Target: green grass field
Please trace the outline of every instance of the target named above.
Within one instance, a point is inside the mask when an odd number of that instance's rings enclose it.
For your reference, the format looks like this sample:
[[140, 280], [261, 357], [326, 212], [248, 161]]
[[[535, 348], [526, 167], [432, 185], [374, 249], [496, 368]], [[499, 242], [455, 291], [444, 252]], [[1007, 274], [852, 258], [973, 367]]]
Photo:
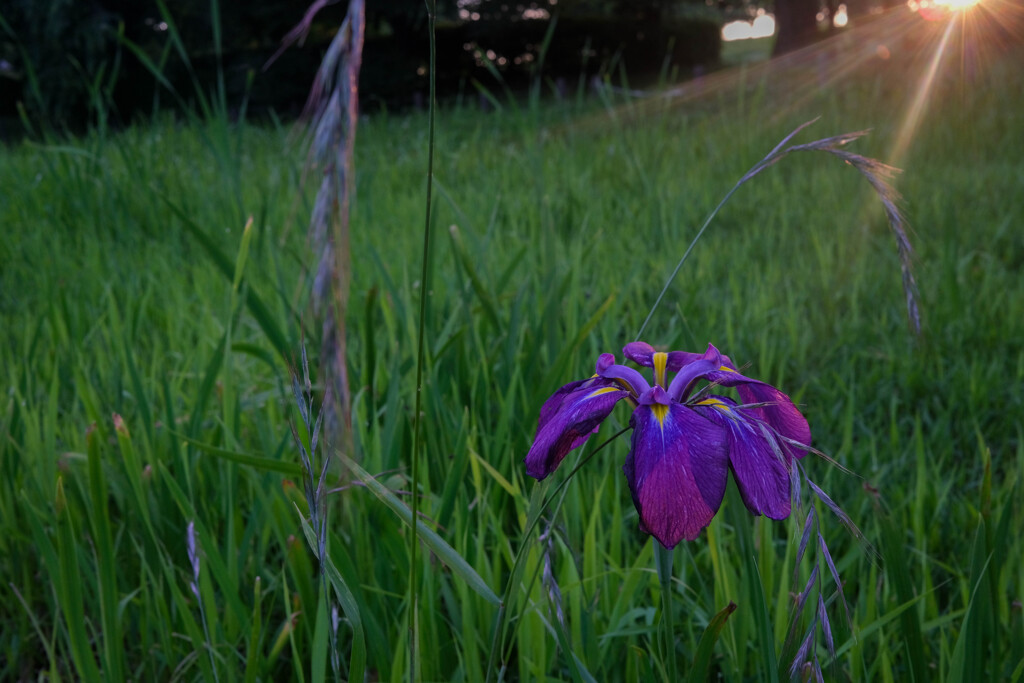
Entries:
[[[618, 97], [536, 107], [511, 103], [496, 112], [443, 108], [438, 112], [433, 263], [427, 302], [423, 454], [418, 485], [423, 523], [465, 560], [435, 543], [420, 553], [418, 671], [423, 681], [670, 680], [672, 671], [730, 681], [785, 681], [796, 646], [813, 624], [820, 589], [835, 638], [835, 658], [819, 632], [814, 645], [826, 679], [862, 681], [1018, 681], [1024, 671], [1024, 505], [1024, 277], [1023, 52], [989, 44], [968, 64], [955, 37], [911, 116], [939, 35], [923, 25], [881, 59], [870, 40], [831, 44], [794, 64], [719, 72], [677, 98], [632, 101]], [[0, 161], [0, 355], [4, 394], [0, 408], [0, 680], [97, 680], [318, 681], [331, 676], [328, 630], [314, 554], [304, 537], [302, 472], [288, 423], [302, 423], [289, 385], [304, 337], [316, 375], [319, 328], [307, 305], [314, 259], [305, 232], [317, 180], [304, 177], [305, 145], [290, 129], [212, 121], [200, 125], [163, 118], [121, 132], [5, 149]], [[848, 623], [825, 562], [811, 550], [796, 564], [804, 512], [783, 523], [749, 516], [731, 486], [722, 511], [700, 539], [675, 548], [670, 600], [664, 600], [651, 540], [641, 533], [621, 468], [629, 445], [623, 438], [602, 450], [562, 488], [535, 531], [527, 533], [528, 518], [568, 475], [567, 466], [538, 486], [521, 467], [544, 399], [565, 382], [591, 374], [596, 356], [631, 341], [670, 272], [710, 210], [744, 172], [799, 123], [821, 116], [800, 141], [873, 127], [854, 149], [905, 169], [896, 180], [913, 233], [923, 329], [918, 339], [909, 331], [895, 247], [878, 201], [858, 173], [826, 154], [795, 154], [741, 188], [698, 244], [643, 337], [658, 347], [702, 351], [709, 341], [796, 400], [811, 424], [815, 445], [855, 474], [810, 455], [802, 465], [863, 532], [858, 540], [821, 503], [815, 507], [850, 609]], [[353, 458], [394, 496], [336, 461], [331, 470], [329, 555], [347, 592], [336, 635], [344, 679], [402, 681], [410, 670], [409, 528], [396, 513], [407, 512], [426, 169], [426, 115], [365, 118], [358, 131], [348, 346], [353, 399]], [[509, 634], [493, 653], [497, 606], [517, 556], [525, 561], [506, 605]], [[736, 605], [702, 667], [704, 628], [732, 601]], [[796, 599], [815, 567], [823, 577], [786, 641]], [[249, 215], [254, 217], [242, 279], [233, 277]], [[186, 538], [192, 522], [200, 570], [196, 584]], [[629, 420], [621, 407], [601, 433], [610, 437]], [[670, 652], [662, 641], [665, 604], [675, 628]]]

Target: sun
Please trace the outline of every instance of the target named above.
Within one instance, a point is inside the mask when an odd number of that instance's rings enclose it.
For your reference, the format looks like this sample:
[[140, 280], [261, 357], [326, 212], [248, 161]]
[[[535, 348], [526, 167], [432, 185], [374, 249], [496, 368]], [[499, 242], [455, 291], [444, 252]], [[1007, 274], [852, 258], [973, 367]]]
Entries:
[[940, 19], [951, 13], [959, 11], [965, 10], [979, 4], [980, 0], [909, 0], [907, 4], [910, 9], [920, 13], [924, 18], [934, 20]]

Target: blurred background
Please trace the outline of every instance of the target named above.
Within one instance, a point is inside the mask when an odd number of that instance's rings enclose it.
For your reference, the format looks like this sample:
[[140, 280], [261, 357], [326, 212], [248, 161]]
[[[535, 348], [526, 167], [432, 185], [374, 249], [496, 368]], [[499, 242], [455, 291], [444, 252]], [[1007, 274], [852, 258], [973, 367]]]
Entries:
[[[102, 112], [108, 125], [124, 126], [159, 109], [186, 107], [192, 93], [219, 83], [235, 116], [244, 108], [254, 117], [293, 116], [301, 111], [319, 60], [345, 15], [347, 2], [323, 3], [302, 45], [284, 51], [270, 63], [286, 33], [304, 17], [305, 5], [258, 0], [242, 3], [220, 3], [203, 0], [3, 0], [0, 4], [0, 134], [9, 139], [25, 132], [20, 118], [80, 133]], [[900, 0], [651, 0], [443, 0], [438, 3], [438, 93], [443, 98], [478, 98], [481, 88], [521, 90], [531, 82], [543, 82], [545, 94], [563, 97], [600, 79], [641, 88], [703, 75], [724, 65], [787, 53], [884, 15], [885, 10], [905, 4]], [[364, 112], [424, 106], [427, 87], [426, 4], [418, 0], [386, 0], [367, 3], [367, 28], [360, 88]], [[920, 12], [938, 12], [964, 0], [925, 0]]]

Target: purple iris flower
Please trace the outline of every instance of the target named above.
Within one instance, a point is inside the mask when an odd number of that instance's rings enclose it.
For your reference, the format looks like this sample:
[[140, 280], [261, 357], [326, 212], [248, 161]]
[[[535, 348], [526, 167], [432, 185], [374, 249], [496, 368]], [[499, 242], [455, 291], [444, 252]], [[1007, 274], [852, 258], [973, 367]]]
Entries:
[[[568, 452], [582, 445], [599, 427], [618, 402], [625, 399], [633, 406], [631, 450], [623, 467], [640, 520], [640, 528], [670, 549], [684, 539], [695, 540], [717, 512], [725, 492], [728, 470], [732, 470], [743, 500], [750, 512], [778, 520], [790, 515], [792, 459], [803, 457], [812, 437], [806, 420], [787, 395], [765, 383], [742, 375], [728, 358], [710, 344], [705, 353], [659, 352], [645, 342], [632, 342], [622, 349], [626, 358], [653, 370], [653, 385], [636, 369], [615, 363], [613, 354], [601, 354], [593, 377], [562, 386], [542, 407], [535, 439], [525, 460], [527, 474], [541, 481], [554, 471]], [[735, 387], [742, 402], [709, 393], [715, 387]], [[710, 384], [697, 391], [702, 379]]]

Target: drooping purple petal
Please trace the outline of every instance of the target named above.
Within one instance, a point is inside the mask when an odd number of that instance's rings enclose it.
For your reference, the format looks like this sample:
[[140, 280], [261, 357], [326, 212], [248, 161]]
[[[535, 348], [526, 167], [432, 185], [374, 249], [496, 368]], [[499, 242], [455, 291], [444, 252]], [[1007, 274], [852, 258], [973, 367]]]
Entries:
[[728, 434], [728, 458], [744, 503], [751, 513], [763, 515], [776, 520], [787, 519], [791, 510], [791, 495], [789, 467], [776, 437], [760, 420], [746, 413], [745, 409], [737, 408], [735, 402], [725, 397], [711, 396], [693, 406], [693, 410], [723, 428]]
[[[701, 357], [701, 363], [696, 363], [687, 368], [690, 379], [690, 389], [697, 380], [703, 379], [713, 384], [730, 387], [748, 383], [763, 384], [758, 380], [743, 376], [728, 357], [724, 355], [713, 345], [709, 344], [707, 349]], [[688, 395], [690, 391], [686, 391], [682, 400]]]
[[[653, 355], [657, 352], [655, 348], [646, 342], [637, 341], [629, 343], [623, 348], [624, 357], [642, 366], [652, 368], [654, 367]], [[672, 372], [678, 372], [683, 366], [702, 358], [702, 354], [679, 351], [667, 352], [667, 371]]]
[[[675, 402], [668, 405], [659, 403], [639, 406], [634, 412], [632, 446], [624, 468], [640, 519], [641, 529], [653, 535], [665, 547], [671, 549], [683, 539], [694, 540], [710, 522], [720, 505], [724, 494], [727, 476], [727, 434], [718, 426]], [[659, 386], [653, 392], [661, 391]]]
[[540, 412], [538, 424], [538, 430], [543, 428], [548, 421], [560, 410], [562, 405], [571, 395], [582, 387], [595, 385], [600, 386], [611, 386], [612, 383], [602, 378], [591, 377], [587, 379], [574, 381], [563, 386], [548, 398], [543, 405]]
[[[680, 391], [678, 396], [670, 390], [676, 399], [683, 402], [697, 380], [702, 379], [721, 386], [736, 388], [744, 404], [764, 404], [747, 409], [784, 437], [801, 444], [811, 445], [811, 434], [807, 421], [795, 406], [789, 396], [768, 384], [742, 375], [727, 356], [723, 356], [714, 346], [709, 344], [702, 363], [695, 363], [686, 367], [687, 375], [696, 375], [686, 379], [688, 385]], [[783, 451], [790, 457], [802, 458], [807, 451], [786, 442], [780, 442]], [[673, 382], [673, 388], [684, 373], [680, 373]]]
[[[795, 442], [807, 445], [811, 445], [811, 432], [806, 419], [795, 406], [789, 396], [777, 389], [760, 381], [737, 385], [737, 390], [744, 403], [763, 403], [767, 405], [751, 409], [781, 435]], [[793, 457], [802, 458], [807, 451], [785, 442], [782, 449]]]
[[596, 431], [618, 401], [630, 395], [629, 391], [621, 388], [613, 381], [597, 378], [566, 385], [547, 401], [543, 408], [534, 441], [525, 459], [527, 474], [539, 480], [543, 479], [557, 468], [567, 453], [581, 445]]

